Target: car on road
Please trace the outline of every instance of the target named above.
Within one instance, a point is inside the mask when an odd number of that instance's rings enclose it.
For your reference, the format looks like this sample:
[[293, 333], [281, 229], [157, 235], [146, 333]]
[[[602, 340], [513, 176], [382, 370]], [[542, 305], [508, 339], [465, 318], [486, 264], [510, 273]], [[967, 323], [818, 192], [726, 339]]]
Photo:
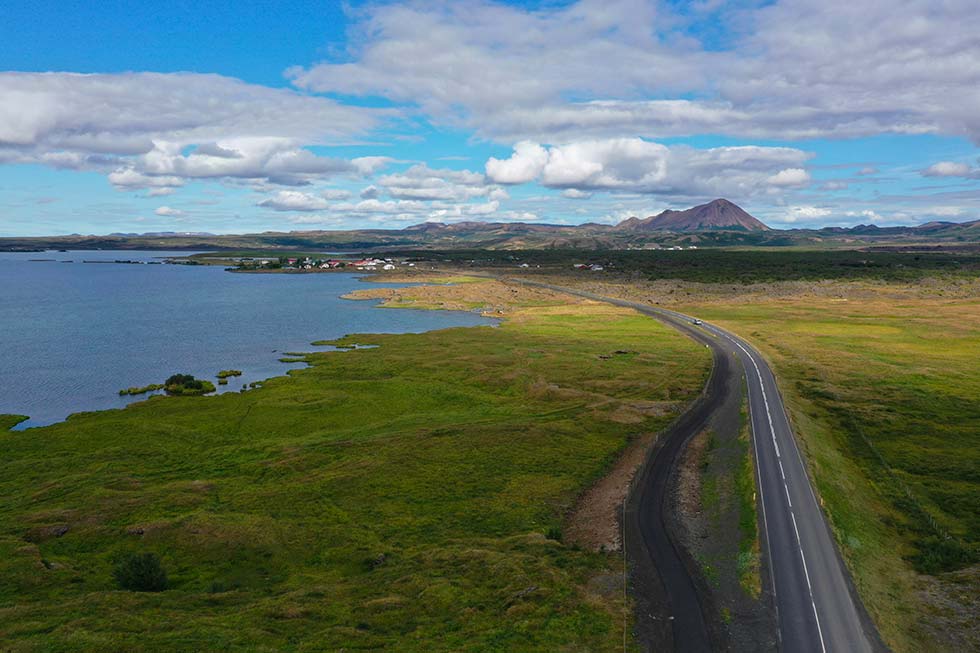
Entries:
[[699, 319], [695, 318], [692, 320], [692, 324], [697, 325], [702, 325], [703, 323], [703, 321]]

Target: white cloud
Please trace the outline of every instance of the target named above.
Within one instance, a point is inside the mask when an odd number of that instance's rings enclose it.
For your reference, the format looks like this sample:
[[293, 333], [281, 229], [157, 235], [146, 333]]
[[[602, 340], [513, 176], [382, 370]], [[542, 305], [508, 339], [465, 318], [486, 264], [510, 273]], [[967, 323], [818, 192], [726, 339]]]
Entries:
[[812, 206], [795, 206], [790, 208], [782, 216], [774, 217], [772, 221], [788, 223], [805, 222], [818, 221], [833, 214], [833, 211], [827, 208]]
[[298, 215], [298, 216], [289, 216], [288, 221], [292, 224], [304, 226], [309, 225], [316, 225], [323, 226], [340, 227], [344, 225], [343, 219], [337, 216], [325, 215]]
[[974, 167], [964, 163], [947, 161], [941, 161], [933, 165], [922, 171], [922, 175], [928, 177], [960, 177], [965, 178], [980, 179], [980, 167]]
[[403, 172], [383, 176], [377, 180], [378, 185], [385, 189], [388, 195], [396, 199], [435, 200], [454, 200], [458, 201], [487, 196], [493, 189], [487, 182], [486, 177], [482, 174], [466, 170], [433, 169], [423, 164], [417, 164]]
[[808, 172], [801, 168], [786, 168], [773, 175], [766, 180], [770, 185], [780, 187], [798, 187], [807, 185], [810, 180], [810, 176]]
[[184, 211], [167, 206], [162, 206], [156, 209], [155, 209], [154, 213], [159, 216], [174, 217], [178, 217], [184, 215]]
[[283, 190], [276, 193], [272, 196], [257, 203], [257, 206], [268, 208], [278, 211], [298, 211], [302, 212], [317, 211], [325, 209], [329, 206], [328, 202], [324, 198], [301, 192], [292, 190]]
[[582, 191], [574, 188], [569, 188], [562, 191], [562, 196], [569, 199], [587, 199], [591, 198], [593, 194], [589, 192]]
[[379, 170], [387, 166], [395, 160], [390, 157], [384, 156], [365, 156], [352, 159], [351, 163], [360, 175], [367, 176], [372, 175]]
[[602, 190], [697, 197], [702, 199], [722, 196], [745, 197], [776, 187], [800, 186], [810, 179], [805, 170], [798, 167], [811, 157], [808, 153], [794, 148], [746, 146], [699, 149], [681, 145], [670, 147], [636, 138], [587, 140], [547, 148], [527, 141], [516, 146], [514, 154], [507, 160], [490, 159], [487, 164], [487, 177], [496, 182], [537, 179], [545, 186], [583, 193]]
[[175, 176], [149, 176], [137, 171], [132, 168], [127, 167], [115, 170], [108, 175], [109, 181], [117, 188], [122, 190], [129, 189], [154, 188], [163, 188], [172, 189], [172, 187], [178, 187], [184, 184], [183, 180]]
[[867, 210], [855, 211], [847, 211], [844, 215], [851, 217], [856, 217], [865, 219], [870, 223], [876, 223], [884, 221], [886, 218], [876, 211], [875, 210], [865, 209]]
[[[725, 47], [708, 49], [699, 41], [682, 4], [636, 0], [588, 0], [533, 10], [482, 0], [408, 4], [379, 2], [357, 13], [348, 61], [294, 69], [288, 73], [300, 88], [357, 95], [381, 94], [396, 102], [419, 107], [433, 119], [453, 125], [464, 124], [491, 138], [554, 143], [637, 134], [652, 137], [704, 133], [773, 138], [855, 137], [881, 133], [966, 135], [980, 142], [980, 54], [980, 5], [969, 0], [872, 0], [829, 7], [824, 0], [790, 0], [731, 8], [714, 19], [727, 25]], [[685, 94], [697, 96], [696, 100], [665, 99]]]
[[548, 153], [540, 144], [525, 141], [517, 143], [514, 147], [514, 153], [507, 160], [501, 160], [491, 157], [485, 165], [487, 176], [497, 183], [508, 184], [519, 184], [528, 182], [536, 178], [540, 174], [548, 160]]
[[321, 191], [320, 196], [328, 200], [345, 200], [351, 198], [351, 192], [343, 189], [328, 189]]
[[369, 175], [391, 160], [386, 157], [365, 157], [349, 161], [316, 156], [306, 146], [340, 144], [377, 127], [394, 111], [346, 106], [330, 99], [305, 95], [286, 89], [268, 88], [217, 75], [182, 73], [124, 73], [118, 74], [28, 73], [0, 73], [0, 163], [38, 163], [52, 167], [104, 171], [117, 188], [175, 187], [192, 178], [239, 178], [294, 185], [336, 174]]

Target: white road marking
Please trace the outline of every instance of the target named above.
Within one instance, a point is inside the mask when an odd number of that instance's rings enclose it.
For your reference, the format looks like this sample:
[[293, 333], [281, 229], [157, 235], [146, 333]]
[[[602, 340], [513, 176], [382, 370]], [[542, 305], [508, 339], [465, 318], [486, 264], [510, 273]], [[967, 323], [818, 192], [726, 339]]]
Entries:
[[[801, 561], [811, 601], [811, 605], [815, 619], [822, 653], [826, 653], [826, 648], [822, 633], [819, 616], [814, 599], [801, 539], [799, 534], [791, 501], [789, 497], [788, 486], [783, 475], [783, 483], [790, 509], [790, 515], [792, 520], [800, 554]], [[781, 475], [782, 469], [778, 446], [776, 440], [772, 417], [766, 394], [764, 381], [759, 367], [751, 353], [738, 341], [724, 332], [708, 327], [709, 329], [731, 341], [742, 350], [752, 363], [758, 377], [770, 428], [771, 437], [780, 467]], [[760, 475], [760, 495], [762, 484]]]

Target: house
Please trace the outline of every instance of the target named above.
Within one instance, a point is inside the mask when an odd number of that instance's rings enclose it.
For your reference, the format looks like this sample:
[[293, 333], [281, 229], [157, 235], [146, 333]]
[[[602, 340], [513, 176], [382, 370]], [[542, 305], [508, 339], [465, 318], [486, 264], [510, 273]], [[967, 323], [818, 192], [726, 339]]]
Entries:
[[395, 266], [391, 263], [387, 263], [383, 266], [382, 270], [394, 270]]

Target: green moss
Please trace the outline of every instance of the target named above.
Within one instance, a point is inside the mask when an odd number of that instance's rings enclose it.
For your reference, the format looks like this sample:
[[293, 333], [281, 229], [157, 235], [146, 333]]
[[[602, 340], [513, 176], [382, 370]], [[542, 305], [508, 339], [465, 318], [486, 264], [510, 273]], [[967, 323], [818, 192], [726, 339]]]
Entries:
[[223, 370], [218, 372], [216, 376], [219, 379], [226, 379], [230, 377], [236, 377], [242, 375], [242, 371], [230, 369], [231, 370]]

